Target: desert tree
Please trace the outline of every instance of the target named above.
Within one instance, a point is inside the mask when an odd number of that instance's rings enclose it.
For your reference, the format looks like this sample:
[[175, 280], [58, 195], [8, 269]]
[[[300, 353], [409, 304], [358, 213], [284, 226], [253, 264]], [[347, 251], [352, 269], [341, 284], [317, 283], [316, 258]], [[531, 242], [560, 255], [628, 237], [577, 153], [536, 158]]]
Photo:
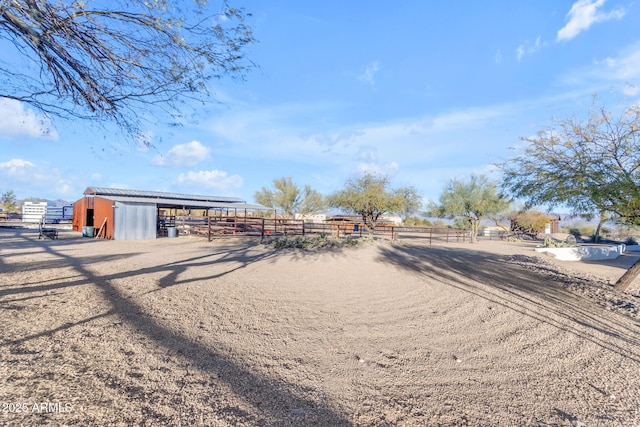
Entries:
[[552, 219], [550, 215], [540, 211], [528, 209], [525, 207], [521, 207], [521, 208], [508, 211], [502, 214], [501, 218], [509, 222], [509, 227], [510, 231], [522, 233], [536, 233], [543, 232]]
[[387, 176], [366, 173], [358, 178], [352, 178], [347, 181], [343, 189], [333, 193], [327, 197], [328, 205], [360, 216], [371, 234], [374, 231], [380, 216], [386, 213], [396, 213], [408, 215], [418, 210], [421, 206], [421, 198], [414, 187], [402, 187], [394, 189], [389, 189], [390, 181]]
[[634, 105], [625, 109], [620, 115], [616, 116], [602, 108], [592, 108], [586, 121], [573, 118], [562, 120], [554, 120], [551, 127], [539, 132], [533, 137], [523, 138], [525, 145], [520, 154], [497, 165], [503, 171], [502, 188], [511, 195], [524, 200], [528, 205], [567, 206], [574, 214], [588, 217], [599, 216], [606, 220], [610, 213], [615, 218], [628, 222], [636, 223], [640, 221], [640, 107]]
[[[572, 118], [553, 121], [550, 127], [539, 132], [533, 137], [523, 138], [525, 145], [518, 155], [497, 165], [503, 172], [502, 188], [506, 192], [525, 201], [528, 205], [567, 206], [576, 214], [587, 217], [599, 216], [602, 222], [609, 218], [628, 224], [640, 224], [640, 106], [632, 105], [625, 108], [618, 115], [594, 104], [585, 119]], [[640, 264], [636, 264], [622, 277], [616, 286], [620, 289], [625, 289], [633, 278], [640, 273]]]
[[426, 216], [455, 219], [468, 226], [471, 232], [471, 240], [476, 241], [479, 228], [482, 221], [495, 216], [509, 208], [510, 201], [503, 197], [498, 191], [497, 185], [484, 175], [472, 174], [468, 180], [454, 178], [447, 183], [440, 197], [438, 202], [431, 202]]
[[319, 192], [306, 185], [302, 188], [292, 181], [292, 177], [281, 177], [273, 180], [271, 187], [263, 187], [254, 194], [255, 201], [261, 205], [275, 209], [281, 209], [287, 217], [293, 217], [297, 214], [303, 215], [307, 215], [319, 212], [324, 208], [324, 198]]
[[0, 0], [0, 40], [4, 49], [0, 64], [0, 98], [22, 102], [49, 116], [89, 119], [93, 121], [114, 122], [129, 135], [138, 136], [143, 120], [165, 120], [169, 123], [179, 123], [188, 101], [206, 102], [211, 99], [210, 80], [224, 76], [241, 77], [252, 64], [244, 58], [247, 46], [255, 42], [251, 27], [246, 21], [248, 15], [242, 8], [234, 8], [225, 0], [215, 6], [204, 0], [174, 2], [167, 0], [113, 0], [106, 2], [87, 0]]
[[8, 213], [15, 213], [18, 209], [17, 200], [15, 195], [12, 190], [6, 190], [0, 197], [0, 206]]

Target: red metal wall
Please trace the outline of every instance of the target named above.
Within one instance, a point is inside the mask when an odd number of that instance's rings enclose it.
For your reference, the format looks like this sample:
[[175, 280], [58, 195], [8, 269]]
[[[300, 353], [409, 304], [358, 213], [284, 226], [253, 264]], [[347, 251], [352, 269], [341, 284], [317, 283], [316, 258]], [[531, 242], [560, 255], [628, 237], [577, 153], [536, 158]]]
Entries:
[[113, 239], [114, 221], [114, 211], [113, 207], [114, 201], [100, 197], [94, 197], [94, 221], [95, 233], [97, 234], [104, 223], [104, 228], [100, 236], [109, 239]]
[[[100, 236], [109, 239], [113, 238], [114, 223], [113, 210], [113, 201], [100, 197], [84, 197], [73, 204], [73, 214], [72, 230], [82, 232], [82, 227], [90, 225], [94, 226], [96, 235], [104, 223], [104, 227]], [[91, 215], [90, 209], [93, 209], [93, 215]]]
[[86, 213], [88, 209], [93, 209], [93, 198], [85, 197], [80, 199], [73, 203], [73, 214], [72, 227], [73, 231], [82, 232], [82, 227], [86, 226]]

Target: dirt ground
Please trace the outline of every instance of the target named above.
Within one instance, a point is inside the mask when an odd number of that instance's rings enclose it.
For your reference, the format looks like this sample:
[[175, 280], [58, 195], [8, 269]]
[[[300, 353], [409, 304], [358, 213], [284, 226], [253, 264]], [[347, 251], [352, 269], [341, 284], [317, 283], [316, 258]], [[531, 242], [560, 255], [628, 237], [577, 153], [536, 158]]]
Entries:
[[0, 425], [196, 426], [640, 426], [640, 329], [638, 293], [619, 294], [607, 282], [616, 280], [639, 255], [625, 255], [614, 261], [594, 263], [562, 263], [535, 254], [532, 243], [485, 242], [426, 245], [409, 242], [368, 244], [361, 247], [332, 250], [279, 250], [242, 240], [219, 240], [211, 243], [192, 237], [125, 242], [80, 238], [78, 233], [63, 232], [58, 240], [38, 240], [34, 230], [0, 229]]

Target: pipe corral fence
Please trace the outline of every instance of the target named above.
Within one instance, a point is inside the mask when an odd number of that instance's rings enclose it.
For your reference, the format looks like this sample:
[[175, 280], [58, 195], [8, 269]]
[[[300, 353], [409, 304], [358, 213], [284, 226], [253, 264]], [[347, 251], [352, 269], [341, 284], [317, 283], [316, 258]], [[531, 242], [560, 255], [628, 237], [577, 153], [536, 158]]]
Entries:
[[365, 224], [351, 223], [315, 223], [292, 219], [250, 217], [236, 216], [209, 216], [205, 217], [177, 216], [175, 220], [175, 226], [179, 235], [191, 234], [205, 237], [210, 241], [218, 236], [241, 236], [266, 238], [273, 237], [319, 235], [323, 234], [341, 238], [370, 236], [384, 237], [394, 240], [399, 238], [427, 240], [430, 245], [433, 241], [454, 242], [465, 242], [470, 240], [470, 230], [432, 227], [383, 225], [377, 226], [371, 234]]

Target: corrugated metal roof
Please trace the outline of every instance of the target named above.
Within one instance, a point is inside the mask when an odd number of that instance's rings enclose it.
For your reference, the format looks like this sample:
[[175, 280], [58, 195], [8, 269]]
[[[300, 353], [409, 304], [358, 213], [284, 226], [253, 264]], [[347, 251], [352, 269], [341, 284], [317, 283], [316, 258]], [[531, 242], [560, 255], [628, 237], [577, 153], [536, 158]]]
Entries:
[[233, 204], [246, 202], [241, 199], [233, 197], [197, 195], [176, 193], [154, 191], [136, 190], [105, 187], [88, 187], [83, 194], [88, 195], [105, 196], [112, 199], [112, 196], [146, 199], [147, 202], [160, 199], [169, 200], [174, 200], [173, 204], [184, 204], [183, 201], [197, 202], [216, 203], [220, 202]]
[[[241, 203], [217, 202], [212, 202], [184, 199], [138, 197], [126, 196], [110, 196], [105, 195], [104, 197], [110, 200], [121, 202], [137, 203], [152, 204], [156, 204], [160, 207], [164, 207], [192, 209], [237, 209], [241, 210], [245, 209], [256, 210], [265, 210], [270, 209], [261, 205]], [[102, 195], [97, 196], [102, 197]]]

